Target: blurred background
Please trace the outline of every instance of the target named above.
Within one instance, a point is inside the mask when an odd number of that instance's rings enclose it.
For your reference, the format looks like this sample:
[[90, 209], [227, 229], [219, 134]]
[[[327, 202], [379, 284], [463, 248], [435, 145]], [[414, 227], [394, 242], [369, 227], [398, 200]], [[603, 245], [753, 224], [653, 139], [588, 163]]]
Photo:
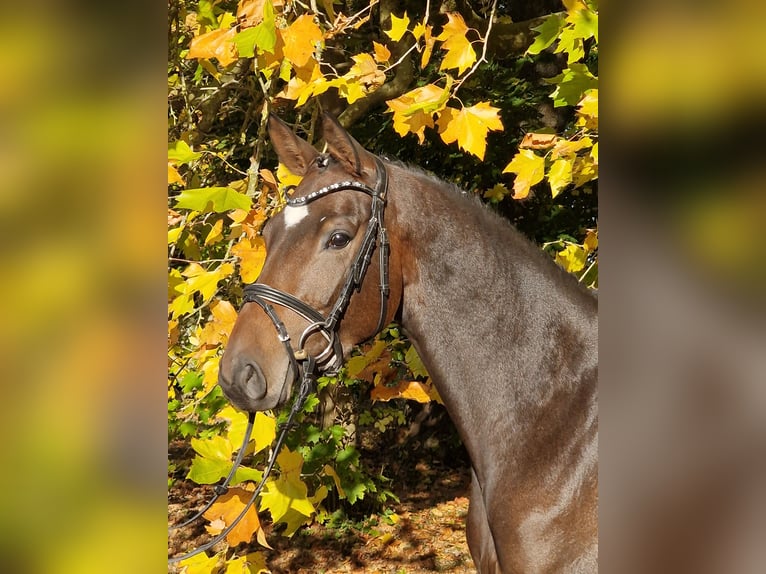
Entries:
[[[166, 7], [142, 3], [48, 2], [11, 7], [0, 23], [0, 195], [0, 358], [3, 394], [0, 403], [0, 569], [4, 572], [147, 572], [164, 569], [166, 534], [166, 192], [164, 162], [166, 130]], [[766, 559], [766, 346], [762, 223], [766, 212], [763, 129], [766, 125], [766, 53], [762, 46], [766, 5], [755, 0], [725, 2], [645, 2], [605, 9], [600, 77], [604, 83], [602, 134], [606, 151], [600, 193], [601, 225], [601, 563], [604, 571], [761, 572]]]

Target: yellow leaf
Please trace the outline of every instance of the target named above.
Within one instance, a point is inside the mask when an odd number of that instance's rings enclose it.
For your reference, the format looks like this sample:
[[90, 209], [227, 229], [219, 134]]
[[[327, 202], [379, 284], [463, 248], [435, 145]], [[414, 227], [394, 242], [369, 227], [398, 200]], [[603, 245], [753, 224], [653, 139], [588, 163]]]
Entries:
[[305, 14], [300, 16], [287, 28], [280, 30], [280, 33], [284, 42], [283, 52], [285, 57], [297, 67], [303, 67], [307, 65], [317, 49], [321, 47], [323, 36], [321, 29], [316, 25], [311, 15]]
[[168, 230], [168, 244], [175, 243], [178, 239], [180, 235], [183, 230], [183, 226], [175, 228]]
[[350, 82], [344, 81], [339, 87], [339, 92], [341, 96], [345, 97], [350, 104], [351, 104], [365, 96], [364, 88], [358, 82]]
[[260, 236], [256, 236], [251, 238], [244, 237], [236, 244], [231, 249], [231, 253], [239, 258], [239, 272], [240, 276], [245, 283], [251, 283], [255, 281], [259, 275], [263, 267], [266, 256], [266, 249], [264, 239]]
[[498, 183], [492, 188], [488, 190], [483, 193], [483, 197], [490, 200], [493, 203], [497, 203], [503, 200], [507, 196], [509, 192], [505, 185]]
[[264, 486], [264, 490], [261, 496], [262, 508], [270, 511], [274, 522], [287, 522], [287, 536], [295, 532], [298, 526], [304, 523], [314, 514], [315, 510], [307, 495], [307, 485], [300, 479], [300, 474], [303, 463], [303, 456], [297, 452], [292, 452], [285, 446], [276, 459], [280, 469], [280, 475], [278, 479], [268, 481]]
[[573, 168], [573, 181], [575, 188], [579, 187], [590, 181], [598, 178], [598, 166], [590, 155], [582, 157], [579, 156], [574, 159]]
[[390, 50], [386, 46], [374, 41], [373, 40], [374, 53], [374, 57], [376, 62], [380, 63], [384, 63], [389, 61], [391, 56]]
[[598, 89], [592, 89], [585, 92], [585, 94], [578, 104], [577, 114], [578, 116], [577, 125], [594, 131], [598, 130]]
[[593, 145], [592, 139], [587, 136], [577, 140], [573, 140], [559, 139], [556, 143], [551, 151], [551, 159], [555, 160], [559, 158], [566, 157], [572, 158], [580, 151]]
[[215, 222], [210, 231], [207, 235], [205, 240], [204, 245], [210, 245], [215, 243], [219, 241], [223, 238], [222, 231], [223, 223], [223, 219], [220, 219]]
[[278, 165], [276, 176], [278, 180], [280, 185], [284, 187], [297, 186], [300, 182], [302, 180], [302, 176], [292, 174], [287, 167], [280, 163]]
[[392, 26], [391, 30], [385, 31], [383, 32], [390, 37], [393, 41], [398, 42], [406, 32], [410, 22], [410, 20], [406, 11], [401, 19], [392, 13], [391, 16], [391, 20]]
[[237, 32], [236, 28], [230, 28], [226, 29], [220, 29], [211, 31], [191, 39], [190, 47], [187, 55], [187, 59], [200, 58], [208, 59], [213, 58], [217, 58], [220, 64], [225, 67], [235, 61], [238, 57], [236, 47], [232, 40]]
[[596, 142], [592, 147], [590, 155], [595, 165], [598, 166], [598, 142]]
[[514, 199], [522, 199], [527, 197], [532, 186], [542, 181], [544, 174], [544, 168], [545, 162], [543, 157], [537, 156], [532, 150], [524, 149], [518, 152], [502, 172], [505, 173], [515, 173], [516, 177], [514, 181]]
[[328, 464], [324, 466], [324, 471], [328, 476], [332, 477], [335, 484], [338, 495], [341, 499], [346, 499], [346, 493], [342, 487], [340, 478], [334, 468]]
[[498, 114], [499, 108], [492, 107], [486, 102], [481, 102], [471, 107], [464, 107], [459, 111], [452, 108], [446, 108], [442, 113], [438, 121], [439, 129], [443, 141], [448, 144], [457, 141], [460, 148], [473, 154], [483, 160], [485, 155], [487, 134], [489, 130], [502, 131], [503, 127]]
[[212, 297], [216, 291], [218, 282], [232, 274], [234, 269], [232, 265], [228, 263], [223, 264], [213, 271], [205, 271], [198, 263], [192, 263], [182, 273], [187, 279], [185, 282], [185, 292], [188, 293], [200, 292], [205, 302]]
[[[262, 553], [254, 552], [238, 558], [232, 558], [226, 562], [226, 569], [223, 574], [269, 574], [266, 560]], [[261, 528], [258, 532], [259, 537], [263, 532]]]
[[436, 40], [436, 38], [432, 36], [432, 26], [427, 26], [424, 31], [424, 39], [425, 39], [423, 52], [421, 56], [421, 68], [425, 68], [430, 60], [432, 53]]
[[432, 399], [430, 386], [417, 381], [401, 381], [397, 386], [389, 387], [383, 385], [377, 386], [372, 389], [370, 396], [374, 401], [388, 401], [395, 398], [401, 398], [413, 400], [423, 403], [429, 403]]
[[228, 340], [229, 335], [237, 318], [237, 313], [233, 306], [228, 301], [216, 300], [210, 306], [212, 314], [211, 319], [200, 329], [198, 337], [202, 345], [216, 346], [225, 345]]
[[172, 184], [177, 183], [183, 185], [186, 183], [175, 167], [168, 161], [168, 179], [167, 183]]
[[476, 53], [473, 48], [471, 42], [467, 39], [466, 34], [469, 30], [462, 16], [458, 13], [447, 13], [448, 21], [444, 26], [441, 34], [435, 38], [443, 42], [442, 47], [447, 53], [441, 63], [440, 70], [455, 68], [459, 69], [457, 74], [462, 75], [476, 60]]
[[553, 162], [549, 170], [548, 179], [551, 189], [554, 198], [568, 185], [572, 182], [572, 159], [560, 159]]
[[[237, 517], [243, 510], [253, 493], [242, 487], [233, 487], [225, 494], [219, 497], [213, 505], [202, 515], [212, 522], [221, 520], [224, 524], [224, 528], [217, 528], [212, 526], [206, 527], [209, 533], [213, 535], [220, 533], [226, 527], [232, 524]], [[249, 542], [260, 527], [258, 515], [255, 505], [251, 505], [240, 520], [226, 536], [226, 540], [231, 547], [243, 542]]]
[[598, 233], [597, 229], [587, 229], [586, 236], [583, 242], [583, 246], [587, 252], [591, 252], [598, 248]]
[[443, 108], [449, 97], [449, 88], [450, 84], [449, 80], [446, 88], [440, 88], [434, 84], [429, 84], [410, 91], [395, 99], [386, 102], [387, 106], [393, 111], [394, 130], [401, 136], [411, 133], [418, 135], [421, 144], [424, 140], [424, 133], [425, 127], [434, 127], [433, 114]]
[[200, 553], [179, 562], [179, 564], [182, 568], [182, 574], [210, 574], [215, 571], [219, 561], [219, 555], [214, 555], [210, 558], [204, 553]]
[[378, 67], [371, 54], [363, 53], [352, 56], [354, 64], [346, 75], [347, 78], [353, 78], [367, 89], [380, 86], [385, 82], [385, 75]]
[[575, 273], [581, 270], [585, 267], [586, 259], [587, 255], [585, 250], [581, 246], [570, 243], [561, 251], [556, 254], [556, 262], [562, 266], [568, 273]]

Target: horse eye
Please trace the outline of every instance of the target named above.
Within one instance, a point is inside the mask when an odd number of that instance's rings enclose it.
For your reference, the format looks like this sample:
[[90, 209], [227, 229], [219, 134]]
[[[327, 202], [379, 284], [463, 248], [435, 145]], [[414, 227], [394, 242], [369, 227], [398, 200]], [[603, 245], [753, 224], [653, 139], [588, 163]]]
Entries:
[[344, 248], [349, 243], [351, 239], [349, 235], [344, 232], [334, 232], [330, 238], [327, 244], [328, 247], [338, 249]]

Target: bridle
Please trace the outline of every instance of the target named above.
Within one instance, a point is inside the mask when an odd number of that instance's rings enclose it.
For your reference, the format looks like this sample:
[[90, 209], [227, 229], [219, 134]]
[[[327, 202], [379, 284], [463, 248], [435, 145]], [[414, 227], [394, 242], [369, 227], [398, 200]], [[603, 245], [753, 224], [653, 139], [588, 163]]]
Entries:
[[[260, 306], [272, 322], [289, 358], [293, 375], [292, 385], [301, 377], [301, 384], [287, 420], [275, 443], [260, 482], [238, 516], [212, 540], [188, 553], [168, 559], [168, 563], [176, 563], [208, 550], [223, 539], [245, 515], [261, 491], [272, 470], [287, 433], [294, 424], [294, 419], [315, 386], [317, 374], [334, 375], [342, 365], [343, 356], [339, 333], [340, 324], [354, 292], [360, 291], [376, 245], [379, 253], [381, 299], [379, 319], [375, 332], [379, 332], [385, 325], [390, 288], [389, 283], [389, 259], [390, 247], [384, 221], [388, 181], [385, 164], [375, 155], [377, 180], [374, 188], [355, 180], [344, 181], [326, 186], [304, 196], [287, 198], [286, 205], [291, 207], [302, 206], [335, 192], [348, 190], [361, 192], [371, 196], [371, 213], [364, 236], [335, 303], [326, 317], [317, 310], [295, 296], [262, 283], [254, 283], [244, 286], [242, 305], [254, 303]], [[199, 518], [228, 490], [228, 486], [241, 462], [252, 432], [256, 413], [249, 413], [248, 423], [242, 445], [229, 473], [222, 483], [214, 487], [214, 497], [192, 517], [169, 530], [184, 528]], [[290, 335], [271, 304], [287, 308], [310, 322], [298, 339], [297, 350], [292, 347]], [[320, 334], [327, 343], [324, 349], [314, 357], [304, 348], [311, 334]]]
[[[309, 356], [304, 346], [312, 334], [320, 334], [327, 343], [324, 349], [313, 358], [320, 371], [329, 374], [337, 372], [342, 364], [342, 350], [338, 332], [340, 324], [354, 292], [360, 290], [377, 243], [379, 251], [381, 304], [376, 333], [384, 327], [389, 293], [388, 262], [390, 248], [384, 221], [387, 187], [387, 172], [382, 161], [375, 156], [377, 171], [376, 187], [372, 188], [359, 181], [345, 181], [329, 185], [302, 197], [289, 198], [286, 206], [295, 207], [302, 206], [336, 192], [350, 190], [361, 192], [371, 196], [371, 213], [362, 242], [335, 303], [326, 317], [318, 311], [293, 295], [261, 283], [248, 284], [244, 289], [243, 305], [250, 302], [258, 304], [271, 320], [277, 331], [277, 336], [284, 345], [295, 373], [298, 373], [298, 362], [305, 363]], [[287, 308], [304, 318], [309, 324], [298, 339], [298, 349], [293, 349], [286, 329], [270, 303]]]

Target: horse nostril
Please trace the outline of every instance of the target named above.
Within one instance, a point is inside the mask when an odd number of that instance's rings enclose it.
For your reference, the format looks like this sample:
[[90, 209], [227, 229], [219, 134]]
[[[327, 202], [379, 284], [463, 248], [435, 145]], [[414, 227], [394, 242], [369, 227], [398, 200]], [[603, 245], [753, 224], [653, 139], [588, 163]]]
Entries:
[[266, 396], [267, 390], [265, 378], [257, 363], [247, 358], [239, 357], [234, 357], [230, 360], [222, 360], [219, 372], [219, 382], [227, 398], [236, 406], [244, 410], [250, 410], [256, 401], [262, 400]]
[[267, 389], [264, 378], [260, 369], [256, 363], [252, 362], [246, 362], [240, 369], [237, 374], [238, 382], [244, 390], [246, 395], [252, 399], [258, 400], [263, 398], [266, 394]]

